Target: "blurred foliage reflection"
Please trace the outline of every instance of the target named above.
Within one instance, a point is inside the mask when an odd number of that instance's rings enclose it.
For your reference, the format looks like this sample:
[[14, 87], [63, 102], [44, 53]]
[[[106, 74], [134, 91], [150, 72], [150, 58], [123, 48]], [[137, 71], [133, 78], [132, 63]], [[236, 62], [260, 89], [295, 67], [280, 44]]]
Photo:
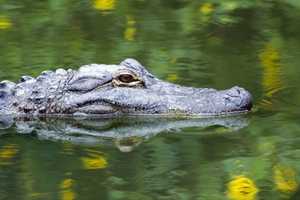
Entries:
[[279, 166], [275, 166], [273, 170], [274, 175], [274, 179], [277, 189], [282, 192], [288, 193], [292, 193], [296, 191], [298, 187], [298, 184], [296, 178], [296, 173], [294, 169], [290, 167]]

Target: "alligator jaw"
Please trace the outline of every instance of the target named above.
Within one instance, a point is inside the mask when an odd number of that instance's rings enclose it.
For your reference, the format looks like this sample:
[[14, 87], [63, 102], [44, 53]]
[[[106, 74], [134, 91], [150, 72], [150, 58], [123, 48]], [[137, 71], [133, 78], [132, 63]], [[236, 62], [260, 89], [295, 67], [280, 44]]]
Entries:
[[230, 89], [218, 91], [208, 89], [207, 91], [202, 89], [190, 88], [176, 86], [176, 91], [171, 86], [170, 91], [162, 90], [158, 91], [155, 87], [146, 89], [140, 88], [114, 88], [104, 91], [86, 94], [84, 98], [81, 98], [81, 102], [72, 101], [77, 107], [74, 112], [79, 113], [84, 113], [88, 115], [113, 115], [117, 113], [119, 114], [132, 115], [150, 115], [189, 116], [196, 116], [200, 117], [217, 116], [238, 114], [250, 111], [252, 106], [252, 98], [250, 93], [244, 89], [239, 87], [234, 87]]

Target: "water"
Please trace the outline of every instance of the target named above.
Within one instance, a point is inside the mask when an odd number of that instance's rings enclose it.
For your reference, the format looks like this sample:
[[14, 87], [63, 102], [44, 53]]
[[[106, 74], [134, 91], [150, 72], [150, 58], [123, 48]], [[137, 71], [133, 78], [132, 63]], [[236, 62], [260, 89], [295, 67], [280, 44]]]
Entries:
[[171, 82], [198, 87], [228, 88], [237, 85], [247, 88], [254, 96], [254, 108], [252, 114], [220, 119], [188, 119], [128, 118], [93, 120], [23, 119], [13, 123], [8, 119], [1, 125], [0, 154], [0, 199], [61, 199], [65, 200], [80, 199], [223, 199], [242, 200], [267, 199], [299, 199], [300, 162], [299, 111], [300, 89], [299, 85], [300, 44], [299, 13], [300, 5], [295, 1], [200, 1], [178, 0], [174, 1], [142, 0], [129, 1], [113, 0], [80, 1], [70, 0], [61, 1], [53, 0], [38, 2], [29, 0], [25, 2], [2, 1], [0, 5], [0, 79], [18, 80], [21, 75], [37, 75], [42, 71], [60, 67], [73, 68], [90, 63], [118, 63], [127, 56], [136, 58], [158, 77]]

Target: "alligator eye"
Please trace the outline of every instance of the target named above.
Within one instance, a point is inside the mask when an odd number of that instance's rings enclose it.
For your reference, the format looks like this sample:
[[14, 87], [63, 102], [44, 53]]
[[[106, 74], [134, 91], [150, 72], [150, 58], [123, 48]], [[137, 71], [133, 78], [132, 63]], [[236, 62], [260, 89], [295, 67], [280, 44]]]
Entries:
[[142, 80], [133, 72], [126, 70], [122, 71], [118, 71], [120, 72], [116, 73], [112, 82], [114, 86], [121, 87], [142, 87], [144, 84]]
[[121, 82], [126, 83], [130, 83], [134, 81], [136, 81], [134, 77], [130, 74], [121, 74], [121, 76], [120, 74], [118, 78]]

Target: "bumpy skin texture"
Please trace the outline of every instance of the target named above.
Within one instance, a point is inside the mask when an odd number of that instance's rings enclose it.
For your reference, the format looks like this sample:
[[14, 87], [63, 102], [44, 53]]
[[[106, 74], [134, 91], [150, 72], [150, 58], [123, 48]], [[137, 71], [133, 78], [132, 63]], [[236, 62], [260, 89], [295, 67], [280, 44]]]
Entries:
[[7, 114], [24, 115], [22, 114], [39, 115], [61, 114], [66, 115], [101, 115], [140, 114], [180, 114], [206, 116], [210, 116], [239, 113], [249, 111], [252, 106], [252, 99], [250, 93], [244, 89], [236, 86], [230, 89], [218, 91], [214, 89], [185, 87], [163, 81], [158, 79], [144, 68], [138, 61], [129, 58], [117, 65], [94, 64], [82, 66], [78, 71], [58, 69], [56, 72], [48, 71], [42, 72], [36, 79], [28, 76], [23, 76], [17, 84], [7, 81], [0, 82], [0, 113]]

